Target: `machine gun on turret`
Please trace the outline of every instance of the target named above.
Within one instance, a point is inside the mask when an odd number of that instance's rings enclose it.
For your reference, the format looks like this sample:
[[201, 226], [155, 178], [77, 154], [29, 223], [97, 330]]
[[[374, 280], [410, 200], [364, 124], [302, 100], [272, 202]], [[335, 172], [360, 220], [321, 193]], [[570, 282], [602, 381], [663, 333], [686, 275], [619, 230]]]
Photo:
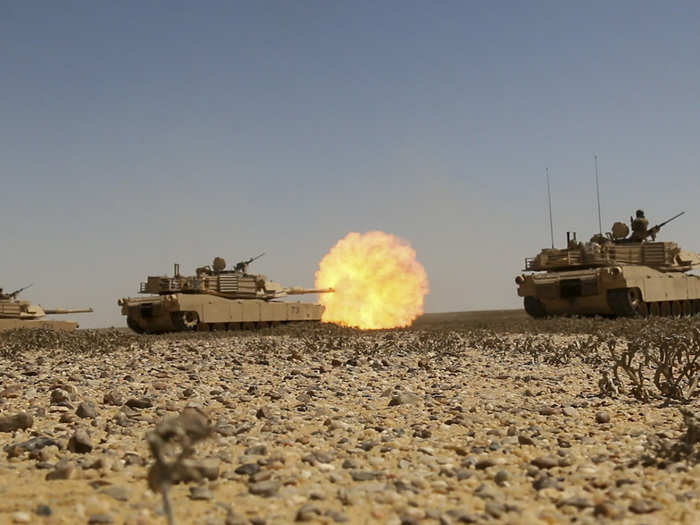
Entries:
[[248, 265], [265, 255], [265, 252], [260, 254], [247, 260], [237, 262], [234, 267], [234, 271], [243, 273], [247, 273]]
[[656, 234], [660, 231], [662, 227], [681, 216], [686, 212], [683, 211], [669, 219], [648, 229], [641, 240], [645, 240], [651, 236], [652, 241], [655, 241]]

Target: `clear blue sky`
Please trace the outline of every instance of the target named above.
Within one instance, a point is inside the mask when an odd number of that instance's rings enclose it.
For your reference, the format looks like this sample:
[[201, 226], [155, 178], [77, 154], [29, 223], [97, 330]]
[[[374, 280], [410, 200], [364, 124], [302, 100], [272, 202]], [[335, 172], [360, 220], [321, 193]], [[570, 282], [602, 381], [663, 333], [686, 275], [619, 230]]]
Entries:
[[551, 170], [557, 243], [572, 229], [586, 238], [597, 229], [592, 155], [599, 155], [604, 228], [643, 207], [653, 223], [684, 209], [688, 212], [663, 233], [700, 252], [700, 59], [700, 3], [695, 1], [491, 2], [444, 1], [350, 2], [303, 1], [217, 2], [4, 2], [0, 10], [0, 126], [1, 178], [0, 285], [10, 290], [34, 281], [26, 296], [48, 306], [94, 306], [96, 313], [79, 317], [83, 326], [124, 325], [115, 300], [134, 293], [146, 275], [170, 272], [173, 261], [189, 271], [220, 254], [230, 262], [265, 251], [269, 254], [252, 268], [289, 285], [311, 285], [319, 259], [348, 231], [384, 230], [402, 236], [414, 246], [431, 282], [427, 312], [520, 306], [513, 281], [525, 258], [548, 244], [544, 168]]

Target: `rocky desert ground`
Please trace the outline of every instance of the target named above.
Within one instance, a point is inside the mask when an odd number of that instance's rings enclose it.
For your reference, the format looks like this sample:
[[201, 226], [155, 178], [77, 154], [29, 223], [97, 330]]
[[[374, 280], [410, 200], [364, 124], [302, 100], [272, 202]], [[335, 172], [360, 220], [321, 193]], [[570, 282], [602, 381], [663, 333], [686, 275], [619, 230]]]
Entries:
[[530, 321], [513, 314], [477, 316], [426, 316], [410, 329], [364, 332], [325, 325], [281, 328], [262, 332], [201, 333], [164, 336], [137, 336], [122, 330], [79, 331], [71, 334], [21, 330], [0, 335], [0, 523], [164, 524], [168, 522], [205, 524], [364, 523], [412, 524], [493, 523], [608, 523], [631, 524], [700, 523], [699, 404], [695, 390], [700, 364], [700, 320], [684, 319], [611, 321], [578, 319]]

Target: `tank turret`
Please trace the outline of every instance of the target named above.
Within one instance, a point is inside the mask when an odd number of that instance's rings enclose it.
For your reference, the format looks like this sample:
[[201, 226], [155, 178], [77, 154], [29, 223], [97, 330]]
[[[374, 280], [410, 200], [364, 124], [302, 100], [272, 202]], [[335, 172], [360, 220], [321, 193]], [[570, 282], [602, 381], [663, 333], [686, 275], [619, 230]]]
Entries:
[[146, 281], [140, 284], [139, 293], [150, 296], [142, 298], [123, 298], [118, 301], [129, 327], [138, 332], [159, 332], [198, 329], [226, 329], [250, 325], [265, 326], [271, 323], [306, 320], [319, 321], [323, 306], [306, 303], [290, 303], [277, 300], [283, 297], [306, 294], [331, 293], [332, 289], [310, 289], [284, 286], [268, 279], [265, 275], [248, 273], [248, 266], [264, 254], [237, 263], [230, 269], [226, 269], [226, 260], [217, 256], [211, 265], [198, 267], [192, 276], [181, 275], [177, 263], [172, 276], [148, 276]]
[[680, 315], [700, 312], [700, 277], [687, 273], [700, 266], [700, 254], [683, 250], [674, 242], [656, 242], [655, 238], [663, 226], [681, 216], [682, 212], [670, 219], [645, 230], [636, 224], [631, 236], [626, 224], [617, 221], [606, 235], [595, 234], [589, 242], [577, 242], [575, 234], [567, 233], [567, 247], [562, 249], [552, 248], [543, 249], [536, 257], [526, 259], [524, 271], [533, 273], [517, 275], [518, 295], [524, 297], [525, 310], [533, 317], [542, 317], [550, 315], [598, 315], [621, 316]]

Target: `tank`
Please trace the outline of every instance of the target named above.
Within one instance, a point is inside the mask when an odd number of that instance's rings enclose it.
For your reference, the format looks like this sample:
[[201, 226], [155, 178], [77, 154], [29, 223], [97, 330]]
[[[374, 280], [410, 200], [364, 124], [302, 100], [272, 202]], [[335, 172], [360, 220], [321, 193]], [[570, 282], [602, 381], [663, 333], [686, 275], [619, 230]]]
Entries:
[[248, 273], [248, 266], [262, 255], [237, 263], [227, 271], [225, 259], [218, 257], [214, 259], [212, 265], [197, 268], [193, 276], [181, 276], [178, 263], [174, 265], [173, 276], [150, 276], [140, 285], [139, 292], [145, 297], [128, 297], [119, 299], [118, 303], [129, 327], [136, 333], [155, 333], [216, 330], [226, 330], [240, 328], [261, 328], [289, 322], [319, 322], [324, 309], [322, 305], [300, 302], [279, 301], [283, 297], [306, 294], [328, 293], [334, 290], [307, 289], [295, 287], [285, 287], [280, 284], [269, 280], [264, 275]]
[[18, 300], [19, 294], [30, 286], [30, 285], [6, 294], [0, 287], [0, 331], [19, 328], [40, 328], [69, 331], [74, 330], [79, 326], [77, 322], [69, 321], [47, 320], [42, 319], [47, 315], [84, 313], [93, 312], [92, 308], [83, 309], [45, 308], [25, 300]]
[[525, 272], [515, 278], [518, 295], [524, 298], [524, 308], [529, 315], [535, 318], [565, 315], [596, 315], [616, 317], [677, 316], [700, 313], [700, 276], [688, 273], [700, 266], [700, 254], [683, 250], [674, 242], [656, 242], [656, 235], [665, 224], [678, 217], [682, 213], [640, 234], [634, 233], [628, 238], [630, 230], [624, 222], [614, 223], [611, 233], [594, 235], [589, 242], [577, 242], [575, 233], [567, 233], [567, 247], [563, 249], [543, 249], [536, 257], [525, 259]]

